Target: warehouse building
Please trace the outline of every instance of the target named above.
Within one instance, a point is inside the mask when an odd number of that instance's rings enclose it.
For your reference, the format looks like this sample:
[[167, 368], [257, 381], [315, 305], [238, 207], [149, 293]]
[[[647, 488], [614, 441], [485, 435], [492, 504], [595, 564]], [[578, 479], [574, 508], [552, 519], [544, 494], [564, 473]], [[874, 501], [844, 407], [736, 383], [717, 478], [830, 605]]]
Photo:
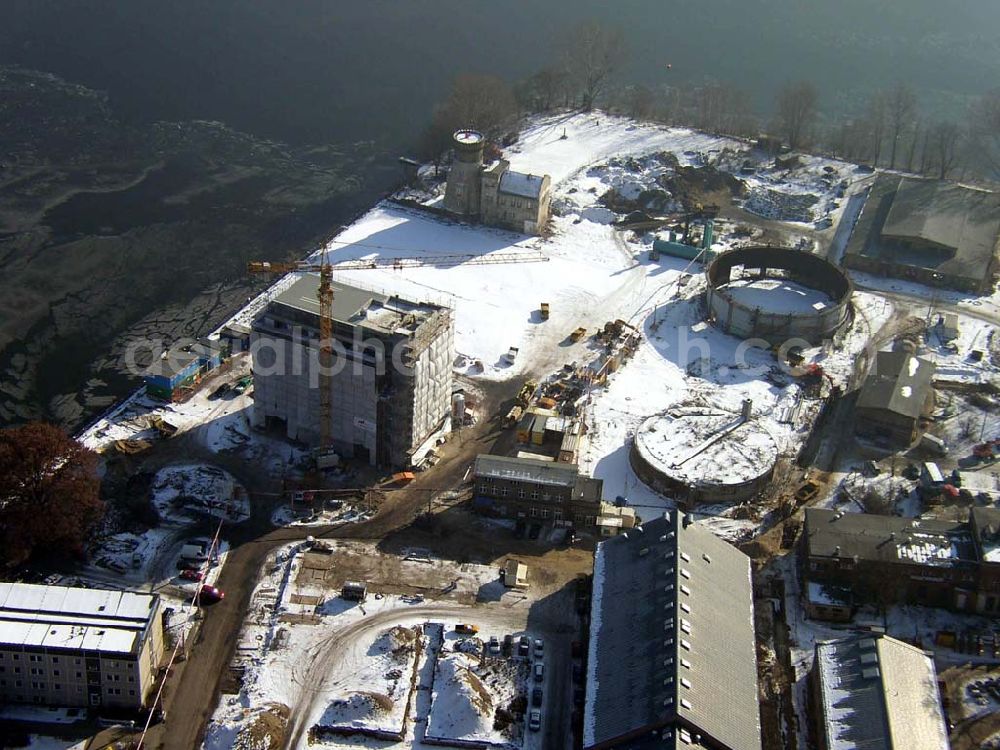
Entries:
[[884, 750], [947, 750], [949, 746], [947, 728], [938, 687], [934, 662], [930, 655], [920, 649], [885, 635], [862, 634], [815, 644], [814, 664], [809, 677], [810, 697], [816, 746], [821, 750], [854, 750], [861, 748]]
[[508, 160], [499, 159], [484, 165], [483, 160], [485, 141], [481, 133], [471, 130], [459, 130], [453, 136], [454, 161], [448, 175], [444, 204], [446, 210], [469, 220], [478, 220], [485, 224], [528, 234], [540, 234], [549, 221], [551, 200], [551, 180], [549, 176], [522, 173], [511, 170]]
[[912, 444], [918, 437], [921, 418], [932, 412], [935, 398], [933, 387], [934, 363], [917, 356], [907, 349], [888, 352], [877, 352], [874, 364], [860, 391], [855, 410], [855, 430], [859, 436], [886, 441], [887, 447], [904, 448]]
[[997, 268], [997, 250], [1000, 245], [1000, 195], [943, 181], [918, 179], [883, 173], [876, 179], [845, 251], [844, 266], [880, 275], [914, 280], [924, 284], [987, 295], [992, 289]]
[[761, 742], [753, 603], [749, 557], [675, 511], [598, 545], [595, 555], [582, 746], [588, 750], [623, 748], [630, 750], [690, 749], [721, 750], [760, 750]]
[[[333, 321], [333, 365], [329, 379], [331, 390], [332, 448], [344, 457], [392, 468], [408, 468], [449, 414], [452, 389], [452, 363], [454, 359], [454, 325], [450, 309], [435, 304], [416, 302], [334, 282]], [[316, 446], [320, 439], [318, 275], [305, 274], [268, 304], [252, 323], [251, 346], [255, 393], [252, 422], [258, 426], [282, 431], [288, 438]]]
[[153, 687], [164, 649], [162, 620], [158, 595], [117, 591], [15, 583], [0, 583], [0, 701], [70, 707], [106, 707], [136, 710], [142, 708]]

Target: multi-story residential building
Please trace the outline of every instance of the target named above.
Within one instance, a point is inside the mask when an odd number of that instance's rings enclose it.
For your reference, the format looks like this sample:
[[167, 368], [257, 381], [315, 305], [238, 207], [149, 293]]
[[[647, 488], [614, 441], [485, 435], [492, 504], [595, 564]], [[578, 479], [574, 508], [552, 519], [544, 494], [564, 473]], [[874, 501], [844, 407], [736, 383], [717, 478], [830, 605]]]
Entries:
[[103, 707], [138, 709], [144, 705], [154, 685], [164, 649], [163, 625], [159, 597], [153, 594], [15, 583], [0, 583], [0, 701], [73, 707]]

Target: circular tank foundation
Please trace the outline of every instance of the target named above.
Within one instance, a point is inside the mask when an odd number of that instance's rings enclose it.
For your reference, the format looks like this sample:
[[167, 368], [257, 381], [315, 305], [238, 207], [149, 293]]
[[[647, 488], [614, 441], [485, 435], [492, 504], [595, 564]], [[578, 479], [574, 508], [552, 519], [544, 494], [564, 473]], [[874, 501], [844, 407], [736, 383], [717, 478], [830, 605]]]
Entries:
[[697, 405], [676, 407], [649, 417], [640, 424], [631, 447], [630, 462], [638, 477], [653, 489], [691, 504], [744, 501], [758, 495], [771, 480], [778, 452], [776, 442], [769, 432], [750, 415], [750, 407], [747, 403], [742, 414], [711, 407]]
[[799, 338], [808, 345], [817, 345], [833, 336], [847, 320], [853, 288], [852, 282], [840, 268], [817, 255], [789, 248], [758, 246], [731, 250], [718, 256], [707, 268], [707, 307], [710, 321], [723, 331], [744, 338], [760, 338], [775, 347]]

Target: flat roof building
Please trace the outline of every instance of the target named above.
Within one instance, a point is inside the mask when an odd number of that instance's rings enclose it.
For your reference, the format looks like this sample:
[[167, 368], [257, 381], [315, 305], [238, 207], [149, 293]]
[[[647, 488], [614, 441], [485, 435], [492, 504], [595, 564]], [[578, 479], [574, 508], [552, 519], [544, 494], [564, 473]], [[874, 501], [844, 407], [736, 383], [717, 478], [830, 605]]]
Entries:
[[844, 255], [844, 266], [882, 275], [913, 279], [922, 283], [984, 294], [992, 289], [996, 267], [997, 248], [1000, 243], [1000, 197], [995, 193], [944, 181], [909, 178], [891, 174], [881, 174], [874, 183]]
[[[362, 460], [374, 465], [408, 469], [416, 453], [441, 426], [451, 409], [454, 326], [450, 309], [439, 305], [413, 301], [333, 282], [333, 361], [330, 375], [332, 448], [344, 457]], [[253, 415], [254, 425], [279, 428], [290, 438], [317, 446], [320, 436], [318, 275], [306, 273], [271, 301], [252, 323], [251, 345], [255, 392]]]
[[0, 701], [79, 707], [105, 706], [132, 709], [141, 708], [154, 683], [164, 647], [159, 595], [118, 591], [16, 583], [0, 583]]
[[749, 557], [674, 510], [663, 516], [598, 545], [595, 557], [583, 735], [584, 749], [706, 748], [710, 750], [760, 750], [761, 742], [753, 601]]
[[532, 458], [479, 454], [476, 459], [473, 470], [474, 490], [473, 505], [478, 511], [502, 517], [561, 522], [583, 528], [594, 527], [603, 511], [603, 480], [580, 475], [578, 465]]
[[817, 746], [822, 750], [945, 750], [950, 746], [932, 658], [920, 649], [885, 635], [863, 634], [816, 644], [814, 665], [810, 674], [810, 696], [814, 711]]

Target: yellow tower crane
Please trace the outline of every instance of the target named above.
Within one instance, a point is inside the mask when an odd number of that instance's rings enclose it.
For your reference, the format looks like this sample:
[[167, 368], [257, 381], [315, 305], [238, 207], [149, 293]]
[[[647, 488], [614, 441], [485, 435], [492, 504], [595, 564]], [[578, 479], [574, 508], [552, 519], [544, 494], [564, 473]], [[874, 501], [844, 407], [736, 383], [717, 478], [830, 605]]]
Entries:
[[248, 265], [248, 272], [283, 274], [295, 272], [319, 272], [320, 281], [317, 293], [320, 322], [319, 377], [320, 399], [320, 446], [324, 451], [332, 446], [332, 384], [330, 380], [333, 350], [333, 309], [334, 293], [332, 283], [333, 271], [390, 269], [395, 270], [428, 266], [439, 267], [452, 267], [460, 265], [484, 265], [539, 262], [549, 261], [548, 257], [538, 252], [490, 253], [486, 255], [464, 254], [408, 256], [353, 260], [331, 264], [324, 248], [321, 261], [268, 262], [264, 261], [251, 261]]

